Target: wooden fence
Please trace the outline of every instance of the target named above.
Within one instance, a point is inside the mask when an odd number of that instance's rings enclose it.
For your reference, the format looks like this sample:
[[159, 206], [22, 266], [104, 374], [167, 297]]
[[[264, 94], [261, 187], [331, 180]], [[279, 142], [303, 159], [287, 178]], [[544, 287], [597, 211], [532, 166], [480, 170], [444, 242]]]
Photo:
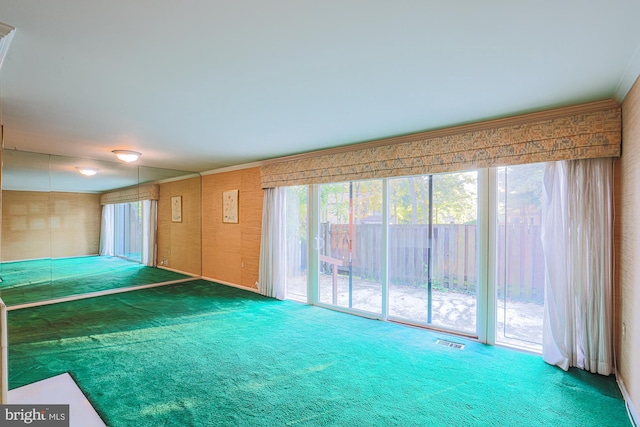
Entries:
[[498, 286], [498, 296], [516, 300], [543, 303], [544, 299], [544, 260], [541, 239], [541, 225], [532, 225], [510, 224], [505, 227], [499, 227], [497, 239], [498, 245], [498, 264], [497, 268]]
[[[499, 227], [498, 239], [499, 247], [497, 271], [498, 283], [498, 296], [524, 301], [542, 302], [544, 285], [544, 264], [540, 241], [540, 226], [526, 225], [508, 225]], [[476, 225], [437, 224], [433, 226], [433, 263], [432, 286], [436, 289], [475, 293], [477, 289]], [[428, 225], [389, 225], [389, 262], [388, 271], [390, 283], [414, 286], [427, 286]], [[352, 226], [354, 235], [352, 267], [354, 276], [364, 279], [377, 281], [381, 280], [382, 224], [360, 224]], [[344, 261], [338, 270], [340, 274], [347, 274], [349, 269], [349, 226], [345, 224], [330, 224], [324, 223], [320, 230], [324, 247], [323, 255]], [[329, 273], [333, 268], [327, 263], [321, 263], [323, 271]]]

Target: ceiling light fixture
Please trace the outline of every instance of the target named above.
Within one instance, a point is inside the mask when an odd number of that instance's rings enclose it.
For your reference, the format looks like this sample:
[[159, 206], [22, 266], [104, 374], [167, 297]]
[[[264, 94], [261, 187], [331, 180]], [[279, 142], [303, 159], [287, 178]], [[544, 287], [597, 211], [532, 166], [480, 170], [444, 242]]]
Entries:
[[96, 175], [98, 171], [97, 169], [87, 168], [78, 167], [76, 168], [80, 174], [87, 176], [92, 176]]
[[118, 159], [128, 163], [136, 161], [141, 155], [141, 153], [133, 151], [127, 150], [113, 150], [112, 153], [114, 153]]

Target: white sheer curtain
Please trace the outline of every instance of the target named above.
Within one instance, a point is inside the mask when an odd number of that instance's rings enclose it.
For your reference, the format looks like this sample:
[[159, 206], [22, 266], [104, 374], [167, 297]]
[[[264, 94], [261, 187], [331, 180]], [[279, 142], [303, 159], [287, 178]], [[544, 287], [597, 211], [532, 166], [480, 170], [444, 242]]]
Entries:
[[115, 256], [115, 205], [111, 204], [105, 204], [102, 209], [102, 213], [100, 237], [100, 249], [99, 254], [102, 256]]
[[542, 240], [545, 262], [545, 300], [543, 330], [543, 360], [566, 370], [571, 366], [608, 376], [613, 370], [612, 315], [612, 289], [613, 167], [613, 159], [591, 159], [547, 163], [544, 180], [544, 202], [542, 228]]
[[286, 217], [285, 213], [286, 201], [286, 187], [266, 189], [264, 193], [260, 258], [258, 289], [261, 294], [279, 299], [285, 299], [286, 255], [285, 247], [286, 239]]
[[157, 200], [142, 200], [142, 264], [149, 266], [156, 266], [156, 252], [156, 241], [157, 219]]

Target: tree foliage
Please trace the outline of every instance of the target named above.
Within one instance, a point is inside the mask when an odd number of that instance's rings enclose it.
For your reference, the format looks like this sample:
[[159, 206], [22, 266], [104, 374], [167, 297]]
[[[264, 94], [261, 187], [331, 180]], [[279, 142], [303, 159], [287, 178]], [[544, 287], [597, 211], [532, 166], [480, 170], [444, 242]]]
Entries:
[[[432, 218], [434, 223], [466, 223], [475, 221], [477, 209], [477, 175], [474, 171], [464, 173], [456, 173], [432, 175], [433, 183], [432, 203], [433, 202]], [[394, 178], [389, 180], [390, 192], [390, 204], [391, 214], [398, 224], [426, 224], [429, 220], [429, 175], [402, 178]]]
[[512, 166], [498, 169], [498, 177], [497, 181], [498, 187], [499, 209], [499, 214], [503, 216], [506, 214], [510, 217], [523, 216], [528, 216], [534, 213], [539, 212], [542, 208], [542, 200], [544, 165], [543, 163], [536, 163], [516, 166]]
[[[351, 182], [324, 184], [320, 186], [321, 222], [348, 223], [350, 209], [352, 209], [355, 222], [381, 217], [382, 207], [382, 179]], [[437, 175], [433, 175], [433, 223], [466, 223], [475, 221], [477, 209], [477, 172], [466, 172]], [[429, 220], [429, 175], [389, 179], [390, 213], [393, 221], [402, 224], [426, 224]], [[350, 204], [350, 190], [353, 196]]]
[[[382, 179], [323, 184], [319, 186], [320, 208], [320, 222], [331, 222], [337, 224], [347, 224], [349, 220], [349, 211], [353, 209], [354, 222], [381, 220], [382, 206]], [[463, 172], [432, 175], [433, 185], [433, 223], [438, 224], [451, 223], [462, 224], [474, 222], [477, 216], [477, 172]], [[507, 213], [511, 217], [539, 212], [541, 208], [542, 188], [542, 180], [544, 172], [544, 164], [532, 164], [501, 168], [498, 169], [498, 183], [499, 211], [500, 215]], [[429, 175], [422, 175], [389, 179], [389, 205], [391, 221], [400, 224], [427, 224], [429, 220]], [[298, 204], [299, 208], [288, 214], [288, 221], [295, 221], [307, 225], [307, 186], [298, 186], [289, 188], [289, 199]], [[353, 196], [350, 205], [350, 190]]]

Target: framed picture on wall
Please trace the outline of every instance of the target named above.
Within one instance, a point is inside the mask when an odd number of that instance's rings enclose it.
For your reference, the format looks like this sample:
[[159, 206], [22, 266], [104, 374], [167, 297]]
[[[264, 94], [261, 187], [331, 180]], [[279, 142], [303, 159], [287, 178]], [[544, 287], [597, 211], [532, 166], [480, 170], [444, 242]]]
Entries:
[[239, 190], [236, 190], [223, 191], [223, 223], [239, 223], [238, 212], [238, 196]]
[[171, 218], [172, 222], [182, 222], [182, 217], [181, 213], [182, 209], [181, 196], [174, 196], [172, 197], [171, 198]]

